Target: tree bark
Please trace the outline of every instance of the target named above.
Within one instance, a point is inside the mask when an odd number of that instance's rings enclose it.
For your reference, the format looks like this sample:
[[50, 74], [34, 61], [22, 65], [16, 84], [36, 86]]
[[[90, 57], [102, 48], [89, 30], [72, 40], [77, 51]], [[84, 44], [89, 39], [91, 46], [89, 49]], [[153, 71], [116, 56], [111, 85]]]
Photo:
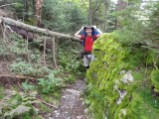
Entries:
[[56, 48], [55, 41], [56, 43], [55, 38], [54, 36], [52, 39], [52, 51], [53, 55], [52, 53], [53, 57], [53, 60], [55, 68], [59, 67], [57, 66], [56, 55]]
[[41, 18], [42, 10], [42, 6], [43, 0], [35, 0], [35, 13], [36, 21], [36, 25], [39, 26], [41, 25]]
[[[108, 15], [109, 5], [110, 5], [109, 0], [103, 0], [104, 4], [104, 15], [105, 17], [104, 18], [106, 19]], [[107, 20], [105, 20], [104, 25], [104, 31], [106, 31], [108, 23]]]
[[[117, 13], [119, 11], [125, 10], [128, 4], [128, 3], [123, 0], [118, 0], [117, 5], [117, 10], [116, 8]], [[116, 24], [116, 29], [123, 27], [122, 26], [117, 19]], [[123, 15], [119, 17], [125, 17]], [[118, 20], [118, 17], [117, 18]]]
[[80, 41], [82, 41], [77, 38], [73, 37], [73, 36], [61, 33], [55, 32], [45, 29], [40, 28], [26, 24], [18, 21], [13, 20], [13, 19], [2, 17], [0, 17], [0, 23], [3, 23], [8, 25], [17, 27], [18, 28], [25, 29], [29, 31], [41, 34], [52, 37], [54, 36], [58, 37], [62, 37], [67, 38], [73, 40]]

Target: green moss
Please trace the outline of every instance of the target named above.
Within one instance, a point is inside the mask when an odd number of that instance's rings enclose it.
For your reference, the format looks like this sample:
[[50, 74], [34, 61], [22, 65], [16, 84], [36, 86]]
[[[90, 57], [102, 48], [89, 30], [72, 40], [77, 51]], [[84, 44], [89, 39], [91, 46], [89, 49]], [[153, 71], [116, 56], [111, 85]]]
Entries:
[[[102, 35], [95, 43], [94, 46], [94, 54], [96, 58], [91, 64], [91, 68], [87, 71], [88, 85], [86, 93], [87, 97], [86, 101], [90, 109], [93, 114], [95, 119], [102, 119], [106, 118], [111, 119], [149, 119], [149, 116], [144, 114], [149, 112], [145, 109], [148, 105], [155, 112], [151, 116], [152, 118], [157, 119], [157, 114], [159, 107], [157, 104], [156, 110], [154, 109], [153, 104], [145, 104], [149, 98], [153, 99], [151, 95], [146, 95], [149, 97], [145, 99], [143, 96], [143, 90], [149, 91], [151, 88], [146, 86], [151, 84], [149, 80], [151, 69], [147, 69], [144, 67], [147, 61], [142, 59], [145, 59], [149, 53], [143, 49], [133, 48], [131, 49], [122, 45], [116, 41], [116, 37], [112, 34]], [[126, 72], [130, 71], [134, 79], [133, 83], [125, 83], [121, 80], [124, 74], [120, 72], [124, 71]], [[151, 75], [152, 78], [155, 86], [158, 90], [158, 79], [159, 72], [157, 71]], [[127, 92], [126, 96], [125, 96], [120, 104], [116, 104], [120, 96], [117, 90], [123, 90]], [[147, 83], [145, 87], [144, 83]]]

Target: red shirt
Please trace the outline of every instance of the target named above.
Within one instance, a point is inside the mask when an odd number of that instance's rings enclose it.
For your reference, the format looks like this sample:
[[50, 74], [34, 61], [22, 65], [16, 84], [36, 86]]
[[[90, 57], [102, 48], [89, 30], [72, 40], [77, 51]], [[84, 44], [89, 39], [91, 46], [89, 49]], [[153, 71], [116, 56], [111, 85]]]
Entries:
[[[94, 41], [95, 39], [96, 41], [97, 37], [96, 35], [92, 36], [88, 36], [87, 34], [86, 38], [83, 36], [85, 35], [81, 35], [81, 40], [84, 40], [84, 38], [85, 38], [84, 49], [84, 51], [88, 52], [92, 52], [93, 46]], [[94, 40], [93, 39], [94, 36]]]

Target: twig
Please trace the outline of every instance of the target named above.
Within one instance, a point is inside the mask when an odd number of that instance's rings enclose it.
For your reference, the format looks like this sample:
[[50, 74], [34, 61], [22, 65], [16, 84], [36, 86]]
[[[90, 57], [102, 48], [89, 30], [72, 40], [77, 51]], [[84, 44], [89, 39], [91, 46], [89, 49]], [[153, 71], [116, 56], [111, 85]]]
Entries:
[[8, 45], [10, 43], [6, 35], [7, 27], [7, 25], [3, 24], [4, 26], [5, 39], [5, 40]]
[[18, 80], [18, 84], [21, 90], [22, 89], [23, 89], [19, 82]]
[[13, 3], [9, 4], [1, 5], [0, 8], [12, 5], [16, 4], [17, 3]]
[[28, 34], [28, 30], [27, 32], [27, 45], [26, 43], [27, 47], [26, 45], [27, 49], [27, 59], [29, 62], [30, 64], [30, 58], [29, 55], [30, 57], [29, 53], [30, 55], [29, 50], [29, 43]]
[[55, 108], [57, 107], [53, 105], [44, 101], [40, 99], [38, 99], [38, 100], [47, 105]]

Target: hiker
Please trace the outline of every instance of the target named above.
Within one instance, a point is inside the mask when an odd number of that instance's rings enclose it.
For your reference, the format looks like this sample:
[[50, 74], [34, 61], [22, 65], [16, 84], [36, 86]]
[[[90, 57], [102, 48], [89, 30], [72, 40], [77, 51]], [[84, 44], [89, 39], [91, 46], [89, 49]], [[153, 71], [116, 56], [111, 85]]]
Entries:
[[83, 27], [78, 31], [75, 33], [75, 37], [80, 38], [82, 41], [84, 47], [83, 58], [83, 62], [86, 69], [88, 69], [90, 65], [90, 63], [94, 58], [94, 56], [92, 54], [92, 50], [94, 41], [102, 34], [102, 32], [94, 26], [87, 26]]

